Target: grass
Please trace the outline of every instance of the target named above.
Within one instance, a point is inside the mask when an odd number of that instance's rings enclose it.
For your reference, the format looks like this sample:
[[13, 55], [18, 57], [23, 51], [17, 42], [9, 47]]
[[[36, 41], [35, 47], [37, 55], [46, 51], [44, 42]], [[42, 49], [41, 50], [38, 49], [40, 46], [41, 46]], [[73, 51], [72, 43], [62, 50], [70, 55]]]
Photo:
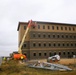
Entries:
[[[10, 61], [9, 61], [5, 63], [2, 64], [0, 72], [0, 75], [76, 75], [76, 70], [72, 71], [61, 72], [59, 71], [53, 71], [40, 69], [30, 68], [26, 66], [24, 65], [26, 64], [21, 64], [17, 61], [12, 60]], [[70, 66], [73, 67], [72, 63]]]

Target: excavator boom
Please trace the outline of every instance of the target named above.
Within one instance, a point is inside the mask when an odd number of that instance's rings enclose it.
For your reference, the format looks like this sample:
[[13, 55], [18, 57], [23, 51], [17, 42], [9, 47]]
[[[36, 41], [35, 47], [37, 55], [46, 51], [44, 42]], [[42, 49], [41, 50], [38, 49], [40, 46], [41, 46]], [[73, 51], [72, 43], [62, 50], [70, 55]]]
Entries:
[[35, 26], [35, 21], [34, 23], [31, 19], [28, 24], [27, 28], [25, 32], [20, 45], [18, 51], [21, 55], [22, 54], [22, 50], [21, 49], [26, 38], [28, 32], [30, 28], [30, 26]]

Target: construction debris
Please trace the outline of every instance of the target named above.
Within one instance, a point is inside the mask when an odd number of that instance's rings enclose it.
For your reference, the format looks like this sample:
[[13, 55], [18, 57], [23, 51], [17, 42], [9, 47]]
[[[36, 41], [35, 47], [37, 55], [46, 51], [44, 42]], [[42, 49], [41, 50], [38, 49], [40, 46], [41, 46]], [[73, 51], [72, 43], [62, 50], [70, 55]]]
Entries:
[[53, 55], [55, 56], [48, 57], [47, 62], [53, 63], [51, 62], [56, 62], [60, 61], [60, 56], [58, 55]]
[[37, 68], [45, 69], [57, 71], [72, 71], [72, 69], [66, 66], [60, 64], [56, 64], [44, 62], [37, 61], [39, 62], [32, 63], [28, 65], [28, 67]]

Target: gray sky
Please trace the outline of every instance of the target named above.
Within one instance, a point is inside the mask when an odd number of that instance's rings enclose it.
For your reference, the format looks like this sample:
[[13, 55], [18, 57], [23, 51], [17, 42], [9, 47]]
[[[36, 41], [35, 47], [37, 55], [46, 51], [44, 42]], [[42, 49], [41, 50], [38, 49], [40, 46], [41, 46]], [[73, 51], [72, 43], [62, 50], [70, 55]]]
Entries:
[[56, 22], [69, 23], [76, 24], [76, 0], [0, 0], [0, 56], [5, 56], [10, 55], [8, 54], [14, 51], [15, 51], [19, 50], [17, 49], [18, 45], [17, 47], [18, 43], [18, 34], [17, 30], [18, 24], [19, 21], [24, 22], [26, 22], [31, 19], [33, 20], [40, 21]]

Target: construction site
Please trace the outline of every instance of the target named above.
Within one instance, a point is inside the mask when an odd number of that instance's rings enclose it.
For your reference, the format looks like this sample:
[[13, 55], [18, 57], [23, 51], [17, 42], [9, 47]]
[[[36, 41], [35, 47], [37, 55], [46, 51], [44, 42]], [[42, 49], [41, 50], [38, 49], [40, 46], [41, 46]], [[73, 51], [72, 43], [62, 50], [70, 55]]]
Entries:
[[61, 58], [70, 58], [74, 56], [72, 55], [76, 55], [76, 25], [74, 24], [61, 23], [49, 22], [36, 21], [32, 21], [33, 23], [34, 24], [29, 26], [28, 23], [30, 22], [19, 22], [17, 30], [18, 32], [18, 47], [19, 45], [22, 51], [22, 54], [26, 55], [28, 59], [42, 59], [40, 58], [44, 59], [57, 54], [60, 55]]
[[17, 30], [18, 32], [18, 52], [13, 52], [10, 56], [9, 58], [3, 57], [0, 58], [0, 75], [65, 75], [63, 74], [68, 75], [75, 75], [76, 73], [76, 25], [74, 24], [59, 23], [49, 22], [33, 21], [31, 20], [27, 22], [19, 22]]

